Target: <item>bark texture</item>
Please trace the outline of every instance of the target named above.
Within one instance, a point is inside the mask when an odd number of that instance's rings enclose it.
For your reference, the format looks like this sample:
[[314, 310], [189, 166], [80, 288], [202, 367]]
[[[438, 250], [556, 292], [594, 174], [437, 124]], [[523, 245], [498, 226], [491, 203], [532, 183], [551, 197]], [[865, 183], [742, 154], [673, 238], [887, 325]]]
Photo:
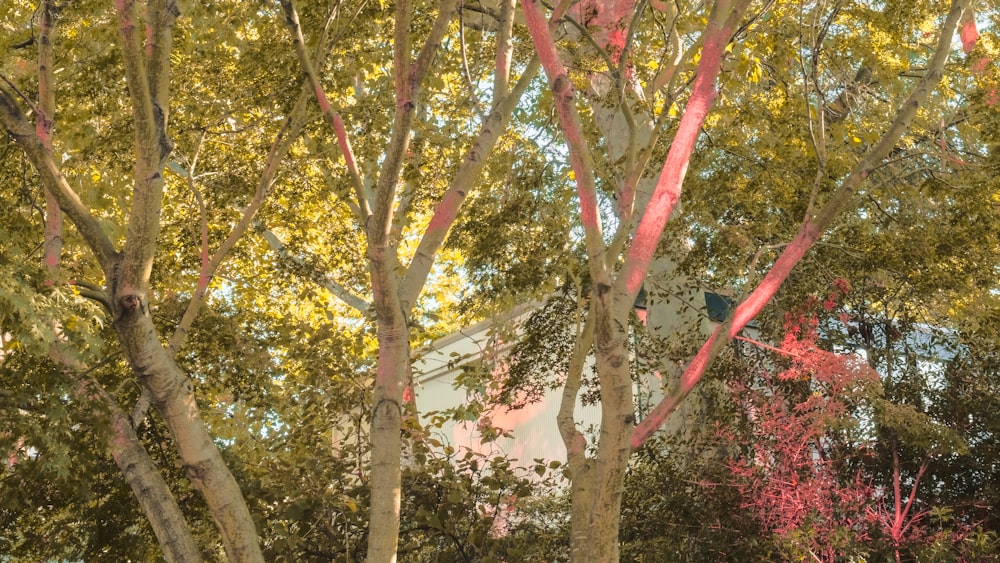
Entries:
[[148, 312], [147, 305], [133, 293], [111, 290], [114, 324], [120, 343], [133, 370], [144, 387], [149, 390], [152, 403], [164, 420], [174, 440], [185, 471], [193, 486], [205, 499], [211, 514], [220, 532], [229, 561], [263, 561], [254, 524], [240, 488], [207, 430], [199, 412], [195, 399], [193, 382], [177, 365], [160, 340]]
[[179, 563], [200, 562], [202, 557], [175, 499], [152, 460], [140, 442], [127, 415], [115, 406], [112, 410], [112, 431], [111, 449], [113, 458], [136, 497], [143, 512], [149, 520], [166, 561]]

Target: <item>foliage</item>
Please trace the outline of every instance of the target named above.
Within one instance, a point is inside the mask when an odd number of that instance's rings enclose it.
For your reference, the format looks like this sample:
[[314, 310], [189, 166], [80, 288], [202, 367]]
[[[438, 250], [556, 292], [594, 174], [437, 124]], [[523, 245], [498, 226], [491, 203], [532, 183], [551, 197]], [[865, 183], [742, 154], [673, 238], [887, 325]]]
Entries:
[[[780, 351], [789, 358], [789, 365], [776, 374], [764, 368], [757, 376], [734, 384], [733, 395], [745, 414], [750, 435], [739, 439], [724, 429], [740, 454], [731, 464], [735, 483], [743, 500], [741, 504], [752, 514], [766, 534], [772, 534], [783, 548], [786, 558], [818, 557], [825, 561], [833, 561], [835, 557], [861, 555], [859, 549], [868, 539], [863, 510], [874, 492], [860, 471], [852, 476], [849, 458], [863, 452], [861, 419], [870, 415], [870, 401], [879, 394], [878, 376], [860, 359], [819, 349], [818, 317], [807, 310], [811, 304], [807, 302], [800, 311], [786, 313], [786, 335]], [[833, 310], [840, 296], [848, 290], [846, 281], [838, 279], [838, 285], [822, 304], [824, 309]]]
[[400, 555], [403, 559], [417, 561], [472, 561], [551, 560], [558, 552], [559, 539], [536, 534], [554, 535], [554, 530], [547, 530], [534, 504], [554, 491], [557, 481], [553, 471], [560, 464], [537, 459], [532, 470], [519, 467], [517, 461], [497, 452], [480, 453], [469, 450], [457, 451], [449, 446], [422, 441], [412, 454], [415, 463], [404, 473], [404, 508]]
[[693, 443], [681, 444], [669, 437], [655, 439], [641, 449], [632, 461], [625, 482], [622, 522], [622, 559], [630, 561], [656, 561], [665, 559], [689, 562], [771, 560], [777, 558], [776, 548], [747, 511], [738, 508], [743, 499], [737, 488], [730, 483], [730, 471], [717, 454], [724, 445], [717, 437], [703, 433], [699, 438], [696, 455], [690, 455]]
[[969, 450], [961, 435], [927, 414], [890, 396], [883, 388], [884, 378], [858, 355], [824, 350], [819, 330], [821, 315], [833, 321], [825, 327], [836, 339], [837, 332], [848, 332], [848, 313], [834, 311], [848, 286], [842, 279], [826, 300], [813, 299], [786, 315], [786, 335], [781, 348], [785, 367], [779, 372], [765, 364], [750, 365], [754, 378], [735, 381], [732, 388], [743, 422], [723, 424], [721, 432], [736, 454], [730, 463], [732, 478], [721, 481], [737, 487], [742, 503], [788, 557], [817, 557], [828, 562], [847, 556], [905, 559], [935, 550], [941, 558], [946, 551], [956, 557], [968, 557], [976, 543], [989, 545], [992, 533], [974, 513], [957, 507], [953, 500], [939, 504], [934, 474], [925, 474], [933, 459], [952, 463], [967, 457]]
[[[621, 558], [636, 560], [752, 560], [802, 555], [804, 547], [924, 560], [988, 560], [997, 550], [999, 491], [996, 406], [1000, 389], [997, 279], [1000, 188], [997, 9], [978, 1], [979, 43], [956, 45], [944, 80], [891, 151], [856, 189], [855, 197], [762, 314], [762, 339], [800, 357], [769, 360], [784, 371], [736, 370], [737, 406], [715, 404], [712, 416], [728, 423], [754, 405], [732, 434], [740, 452], [767, 451], [768, 465], [737, 457], [741, 484], [728, 484], [719, 455], [685, 456], [690, 448], [718, 453], [717, 435], [698, 445], [656, 441], [639, 450], [625, 477]], [[206, 281], [209, 295], [174, 358], [191, 378], [206, 426], [247, 499], [268, 560], [360, 559], [365, 555], [371, 472], [369, 434], [378, 348], [376, 315], [344, 304], [343, 294], [372, 297], [365, 221], [353, 210], [354, 187], [334, 134], [312, 112], [281, 162], [253, 226], [211, 276], [203, 269], [253, 203], [270, 147], [301, 93], [302, 73], [279, 6], [227, 1], [182, 2], [172, 50], [169, 135], [174, 145], [167, 167], [148, 311], [166, 341]], [[681, 201], [659, 250], [679, 263], [690, 287], [746, 293], [795, 236], [801, 219], [830, 200], [926, 67], [944, 3], [756, 2], [726, 48], [715, 108], [700, 129]], [[110, 457], [108, 406], [81, 394], [78, 380], [51, 359], [51, 343], [59, 341], [126, 413], [143, 399], [98, 294], [107, 281], [76, 228], [64, 229], [60, 272], [54, 281], [42, 262], [46, 212], [42, 180], [10, 136], [0, 145], [0, 402], [0, 552], [13, 559], [156, 559], [156, 538]], [[437, 257], [426, 288], [406, 311], [406, 337], [414, 347], [518, 303], [546, 300], [527, 324], [502, 381], [483, 371], [471, 374], [484, 399], [517, 406], [566, 381], [575, 338], [600, 280], [585, 270], [584, 228], [556, 110], [559, 101], [547, 85], [534, 81], [518, 104]], [[635, 228], [622, 210], [627, 181], [658, 171], [689, 103], [708, 8], [696, 3], [649, 2], [630, 26], [630, 57], [618, 69], [598, 46], [604, 29], [563, 23], [558, 36], [593, 159], [597, 210], [608, 228], [601, 243]], [[419, 560], [555, 560], [569, 552], [568, 506], [545, 459], [538, 482], [516, 469], [511, 460], [416, 443], [403, 485], [402, 558]], [[124, 240], [133, 200], [133, 126], [115, 13], [110, 2], [60, 2], [55, 34], [56, 115], [53, 153], [63, 175], [116, 247]], [[465, 2], [450, 23], [420, 98], [394, 196], [394, 272], [408, 267], [450, 180], [494, 105], [496, 16], [488, 2]], [[331, 106], [340, 114], [369, 190], [378, 182], [394, 126], [392, 3], [302, 2], [298, 6], [306, 43]], [[38, 3], [15, 0], [0, 4], [1, 85], [28, 113], [40, 102]], [[139, 438], [170, 487], [205, 558], [223, 557], [209, 510], [192, 487], [160, 414], [136, 419]], [[689, 360], [700, 329], [628, 343], [640, 358], [627, 375], [663, 367], [662, 348], [673, 365]], [[781, 315], [839, 278], [851, 279], [853, 290], [793, 335]], [[420, 0], [412, 5], [411, 40], [427, 37], [440, 3]], [[536, 50], [518, 16], [511, 79], [518, 79]], [[894, 482], [913, 503], [908, 534], [895, 536]], [[853, 387], [865, 370], [830, 351], [862, 353], [883, 389]], [[621, 141], [625, 130], [648, 142], [648, 154], [628, 154]], [[765, 498], [809, 489], [797, 504], [761, 505]], [[754, 514], [784, 514], [781, 523], [739, 514], [749, 495]], [[665, 280], [651, 279], [647, 289], [655, 298], [671, 295]], [[632, 125], [606, 120], [613, 108], [628, 108]], [[617, 274], [626, 262], [622, 253], [604, 261]], [[869, 491], [868, 512], [858, 510], [858, 491]], [[285, 243], [281, 251], [268, 244], [268, 232]], [[744, 359], [725, 357], [722, 373]], [[819, 501], [841, 494], [842, 506]]]

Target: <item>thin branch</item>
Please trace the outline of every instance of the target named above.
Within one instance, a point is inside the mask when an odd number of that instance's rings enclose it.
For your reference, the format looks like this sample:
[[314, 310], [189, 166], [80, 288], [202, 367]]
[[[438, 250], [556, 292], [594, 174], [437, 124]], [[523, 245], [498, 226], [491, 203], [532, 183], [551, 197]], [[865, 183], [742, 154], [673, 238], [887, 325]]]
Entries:
[[396, 6], [393, 64], [396, 105], [394, 115], [391, 136], [383, 153], [384, 158], [375, 188], [375, 200], [371, 219], [367, 225], [369, 248], [373, 249], [386, 245], [391, 229], [390, 221], [400, 174], [411, 135], [417, 107], [421, 84], [431, 67], [431, 63], [448, 28], [451, 17], [456, 10], [457, 0], [442, 0], [440, 11], [424, 44], [415, 62], [410, 61], [409, 23], [412, 16], [412, 9], [409, 1], [399, 1]]
[[433, 217], [428, 225], [412, 259], [400, 288], [400, 298], [404, 306], [414, 304], [426, 281], [437, 254], [458, 214], [470, 188], [479, 177], [490, 154], [504, 130], [511, 115], [539, 68], [539, 60], [533, 59], [528, 65], [515, 87], [501, 102], [496, 105], [482, 126], [479, 134], [467, 153], [436, 209]]
[[[52, 139], [56, 107], [55, 102], [55, 85], [53, 67], [54, 60], [53, 47], [53, 35], [57, 10], [54, 0], [45, 0], [40, 7], [40, 27], [38, 41], [38, 85], [39, 95], [38, 110], [36, 114], [36, 133], [48, 153], [52, 153]], [[62, 214], [57, 200], [48, 186], [43, 186], [45, 205], [45, 239], [43, 257], [43, 266], [47, 272], [48, 278], [47, 283], [55, 283], [59, 276], [63, 238], [62, 234], [63, 228]]]
[[749, 4], [749, 0], [735, 0], [730, 7], [729, 2], [718, 2], [713, 8], [703, 35], [703, 47], [691, 95], [673, 140], [655, 189], [637, 227], [622, 270], [622, 274], [617, 283], [628, 299], [634, 300], [646, 276], [667, 221], [679, 199], [690, 158], [701, 127], [716, 96], [715, 80], [720, 71], [725, 48], [741, 16]]
[[0, 80], [7, 84], [9, 88], [23, 100], [34, 113], [40, 113], [38, 106], [15, 85], [6, 75], [0, 73]]
[[306, 51], [305, 44], [297, 12], [291, 0], [281, 0], [281, 4], [285, 14], [285, 21], [291, 32], [296, 53], [323, 114], [329, 121], [335, 133], [341, 153], [344, 158], [350, 179], [354, 188], [359, 207], [362, 213], [359, 219], [363, 225], [371, 214], [371, 210], [366, 191], [364, 179], [359, 170], [354, 153], [341, 116], [331, 105], [321, 84], [311, 58]]
[[700, 47], [702, 40], [701, 36], [686, 50], [682, 50], [683, 45], [681, 37], [677, 30], [676, 25], [680, 16], [680, 12], [673, 3], [667, 1], [664, 5], [669, 7], [672, 16], [667, 37], [665, 43], [669, 44], [673, 57], [668, 61], [661, 62], [660, 69], [646, 90], [647, 97], [651, 98], [653, 94], [665, 86], [669, 86], [675, 80], [676, 72], [684, 60], [691, 60], [690, 56], [695, 48]]
[[327, 290], [347, 305], [362, 313], [366, 313], [371, 307], [370, 303], [355, 295], [346, 288], [332, 279], [326, 274], [308, 266], [305, 261], [300, 257], [293, 255], [274, 233], [269, 230], [264, 230], [261, 234], [273, 251], [277, 253], [280, 260], [290, 262], [294, 270]]
[[[257, 213], [263, 205], [275, 180], [278, 170], [293, 142], [297, 139], [305, 125], [308, 115], [307, 109], [311, 94], [307, 85], [303, 85], [299, 95], [291, 111], [277, 134], [266, 159], [251, 202], [244, 210], [238, 223], [209, 259], [208, 255], [207, 222], [202, 222], [202, 267], [195, 290], [182, 317], [170, 339], [168, 348], [171, 354], [175, 354], [183, 344], [201, 306], [207, 297], [210, 282], [235, 245], [243, 236], [252, 224]], [[200, 193], [195, 186], [194, 168], [197, 157], [197, 151], [187, 175], [190, 185], [200, 199]]]
[[107, 312], [111, 313], [111, 307], [110, 300], [106, 292], [98, 286], [85, 282], [70, 280], [67, 284], [74, 287], [77, 293], [84, 298], [98, 302]]
[[763, 349], [765, 349], [784, 356], [794, 358], [799, 358], [799, 355], [764, 343], [741, 335], [736, 335], [734, 339], [746, 342]]
[[463, 15], [464, 10], [460, 7], [458, 11], [459, 21], [459, 32], [460, 54], [465, 81], [470, 93], [471, 100], [476, 112], [480, 117], [482, 121], [486, 121], [486, 115], [482, 108], [482, 104], [476, 91], [476, 87], [472, 79], [467, 57], [467, 53], [464, 30]]
[[38, 137], [34, 127], [28, 122], [14, 98], [6, 89], [0, 88], [0, 122], [24, 152], [41, 177], [42, 184], [50, 189], [63, 211], [70, 219], [93, 252], [98, 262], [107, 275], [117, 254], [110, 239], [103, 231], [100, 224], [69, 185], [52, 156]]
[[[576, 313], [577, 319], [575, 345], [567, 369], [566, 381], [563, 387], [559, 410], [557, 416], [557, 424], [567, 451], [568, 460], [575, 462], [582, 459], [586, 452], [586, 440], [582, 433], [577, 429], [574, 415], [579, 393], [582, 383], [582, 375], [593, 344], [596, 318], [594, 306], [590, 306], [584, 320], [579, 319], [579, 306]], [[581, 303], [582, 293], [581, 284], [577, 283], [577, 304]]]
[[501, 0], [500, 12], [496, 40], [496, 59], [492, 97], [492, 105], [496, 105], [502, 97], [506, 96], [508, 92], [513, 50], [513, 33], [516, 4], [516, 0]]

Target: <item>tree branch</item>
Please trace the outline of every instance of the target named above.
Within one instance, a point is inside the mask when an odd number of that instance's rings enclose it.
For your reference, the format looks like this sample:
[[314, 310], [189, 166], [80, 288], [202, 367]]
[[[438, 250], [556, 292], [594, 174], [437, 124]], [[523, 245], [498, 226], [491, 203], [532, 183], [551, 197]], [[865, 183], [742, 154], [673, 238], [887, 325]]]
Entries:
[[506, 96], [509, 88], [509, 82], [513, 49], [513, 33], [516, 5], [516, 0], [501, 0], [496, 42], [495, 67], [492, 102], [494, 106], [499, 103], [500, 97]]
[[169, 87], [170, 71], [170, 55], [173, 43], [173, 26], [179, 11], [176, 0], [151, 0], [147, 7], [146, 58], [148, 66], [151, 99], [161, 142], [165, 139], [165, 132], [169, 114], [170, 91]]
[[346, 288], [332, 279], [328, 275], [309, 267], [302, 258], [293, 255], [271, 230], [264, 230], [261, 235], [269, 245], [278, 255], [279, 259], [291, 262], [295, 270], [318, 285], [326, 289], [347, 305], [362, 313], [366, 313], [371, 307], [370, 303], [353, 294]]
[[506, 127], [507, 122], [539, 67], [538, 59], [532, 59], [512, 91], [497, 104], [483, 124], [478, 137], [467, 153], [460, 167], [438, 205], [432, 218], [418, 246], [400, 287], [401, 301], [405, 307], [413, 304], [424, 286], [437, 254], [458, 214], [469, 190], [481, 173], [489, 156]]
[[460, 55], [463, 71], [463, 77], [465, 78], [467, 87], [468, 87], [472, 104], [476, 112], [484, 122], [486, 119], [486, 115], [483, 110], [482, 104], [476, 91], [476, 86], [473, 81], [469, 67], [467, 53], [465, 38], [464, 25], [462, 21], [463, 10], [458, 10], [459, 24], [459, 33]]
[[136, 159], [134, 178], [135, 185], [126, 233], [126, 239], [122, 257], [121, 283], [123, 294], [137, 296], [144, 303], [156, 247], [156, 237], [160, 227], [160, 215], [164, 185], [163, 167], [173, 146], [166, 133], [167, 102], [169, 95], [169, 59], [172, 42], [173, 22], [177, 15], [176, 6], [169, 0], [158, 0], [150, 6], [149, 17], [156, 21], [147, 24], [147, 51], [144, 55], [134, 0], [115, 0], [122, 43], [122, 53], [127, 83], [132, 105]]
[[619, 290], [624, 292], [628, 299], [634, 300], [647, 274], [665, 225], [679, 199], [690, 158], [701, 127], [716, 96], [715, 81], [720, 71], [725, 48], [750, 0], [736, 0], [731, 4], [726, 0], [721, 0], [715, 4], [704, 32], [702, 53], [691, 95], [675, 135], [655, 189], [633, 237], [618, 284]]
[[42, 184], [49, 189], [63, 211], [70, 219], [93, 252], [101, 268], [108, 274], [117, 255], [116, 251], [111, 241], [103, 231], [98, 221], [90, 212], [70, 186], [32, 125], [27, 120], [13, 96], [5, 88], [0, 88], [0, 122], [14, 140], [22, 149], [40, 176]]
[[858, 163], [814, 219], [805, 221], [795, 238], [788, 244], [769, 271], [753, 291], [713, 333], [685, 369], [680, 379], [680, 385], [661, 401], [645, 419], [634, 429], [631, 439], [632, 448], [637, 448], [656, 431], [701, 378], [722, 349], [764, 308], [796, 265], [846, 206], [873, 169], [890, 154], [899, 139], [908, 128], [920, 105], [925, 102], [934, 88], [940, 81], [960, 15], [971, 0], [954, 0], [943, 26], [929, 69], [905, 101], [900, 106], [894, 119], [880, 140]]
[[[568, 460], [574, 461], [579, 460], [586, 454], [586, 440], [582, 433], [577, 429], [575, 419], [575, 410], [582, 382], [582, 374], [593, 344], [595, 328], [595, 307], [590, 306], [581, 331], [579, 319], [577, 323], [578, 332], [574, 349], [570, 359], [567, 371], [566, 381], [563, 387], [559, 410], [557, 416], [557, 425], [567, 451]], [[581, 301], [578, 296], [577, 302]]]
[[574, 104], [575, 90], [556, 49], [549, 27], [537, 0], [524, 0], [522, 7], [529, 31], [539, 57], [548, 77], [561, 128], [569, 148], [570, 160], [576, 181], [589, 265], [594, 283], [610, 287], [610, 276], [604, 256], [605, 248], [598, 206], [596, 184], [592, 156], [584, 138], [582, 125]]
[[370, 248], [386, 245], [391, 227], [390, 222], [399, 176], [412, 131], [412, 126], [416, 111], [421, 82], [429, 70], [431, 62], [441, 43], [457, 4], [457, 0], [442, 0], [440, 11], [430, 33], [415, 62], [410, 61], [409, 23], [413, 14], [409, 1], [397, 2], [396, 9], [393, 64], [396, 103], [391, 137], [383, 154], [384, 159], [375, 188], [375, 200], [373, 213], [368, 225], [368, 239]]
[[[52, 66], [54, 61], [52, 39], [57, 11], [54, 0], [44, 0], [41, 8], [38, 43], [38, 82], [39, 98], [36, 117], [36, 133], [47, 153], [52, 154], [52, 139], [55, 111], [55, 85]], [[45, 201], [45, 238], [43, 256], [43, 267], [47, 270], [48, 279], [47, 283], [55, 283], [59, 275], [62, 245], [62, 214], [57, 200], [49, 187], [43, 183], [43, 189]]]
[[354, 153], [341, 116], [331, 105], [320, 82], [314, 65], [305, 48], [305, 44], [297, 12], [291, 0], [281, 0], [281, 4], [285, 14], [285, 21], [291, 32], [296, 53], [323, 114], [328, 120], [333, 128], [341, 154], [344, 158], [348, 173], [354, 189], [360, 212], [359, 220], [365, 224], [371, 212], [363, 177], [357, 165]]
[[[281, 163], [294, 141], [298, 138], [308, 118], [307, 107], [312, 95], [307, 85], [304, 85], [290, 113], [277, 134], [266, 159], [252, 199], [237, 224], [208, 260], [207, 237], [203, 237], [202, 266], [194, 293], [186, 309], [169, 342], [169, 352], [174, 355], [183, 344], [190, 328], [207, 296], [207, 290], [212, 279], [233, 248], [251, 226], [256, 215], [263, 204], [274, 182]], [[194, 162], [186, 175], [194, 190]]]

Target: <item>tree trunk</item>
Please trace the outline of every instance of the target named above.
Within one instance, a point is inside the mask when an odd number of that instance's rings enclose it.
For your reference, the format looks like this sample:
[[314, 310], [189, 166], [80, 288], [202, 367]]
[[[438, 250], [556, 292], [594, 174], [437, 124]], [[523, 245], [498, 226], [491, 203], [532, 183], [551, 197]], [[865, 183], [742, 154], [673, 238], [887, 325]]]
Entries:
[[408, 380], [409, 360], [409, 336], [398, 290], [399, 280], [394, 268], [395, 262], [393, 254], [387, 246], [375, 246], [369, 250], [370, 268], [377, 325], [378, 353], [371, 431], [372, 458], [371, 505], [368, 553], [368, 561], [379, 563], [396, 561], [400, 520], [402, 447], [403, 391]]
[[400, 522], [402, 445], [403, 387], [408, 351], [405, 330], [379, 324], [378, 330], [380, 346], [371, 427], [372, 464], [371, 473], [371, 509], [368, 554], [368, 562], [395, 562]]
[[152, 403], [162, 416], [173, 437], [186, 472], [192, 484], [203, 496], [221, 534], [227, 556], [230, 561], [263, 562], [254, 524], [239, 487], [206, 429], [196, 405], [193, 382], [178, 366], [162, 344], [148, 313], [147, 304], [136, 294], [128, 292], [116, 293], [113, 283], [111, 289], [114, 325], [125, 354], [141, 383], [150, 391]]
[[200, 553], [177, 503], [151, 458], [141, 444], [128, 418], [116, 405], [112, 405], [112, 425], [111, 452], [115, 461], [139, 502], [141, 509], [149, 521], [166, 560], [170, 562], [186, 563], [203, 561]]
[[[583, 438], [573, 427], [572, 419], [560, 420], [560, 428], [566, 443], [571, 480], [571, 562], [596, 562], [617, 561], [619, 557], [618, 537], [625, 474], [631, 450], [629, 439], [635, 421], [633, 384], [631, 379], [627, 323], [632, 304], [620, 294], [613, 304], [610, 289], [599, 287], [593, 297], [592, 312], [587, 321], [590, 325], [578, 341], [575, 359], [585, 357], [583, 351], [589, 348], [587, 330], [593, 330], [593, 346], [601, 392], [602, 421], [596, 455], [588, 456], [582, 442]], [[561, 418], [575, 405], [577, 392], [571, 390], [563, 399]], [[571, 378], [576, 379], [575, 372], [582, 366], [580, 361], [571, 361]]]
[[[632, 226], [634, 192], [651, 151], [627, 153], [624, 185], [619, 191], [620, 229], [609, 246], [605, 242], [598, 208], [593, 162], [575, 106], [573, 87], [558, 53], [548, 24], [535, 0], [523, 2], [526, 23], [547, 74], [576, 181], [593, 290], [592, 301], [594, 348], [600, 386], [602, 411], [601, 432], [595, 457], [588, 459], [569, 413], [579, 385], [578, 374], [569, 374], [560, 415], [560, 428], [568, 453], [574, 495], [582, 493], [583, 500], [573, 499], [572, 542], [584, 542], [584, 547], [573, 545], [573, 561], [618, 561], [618, 533], [624, 477], [634, 441], [635, 412], [628, 347], [628, 315], [647, 275], [666, 223], [680, 197], [681, 187], [690, 157], [706, 115], [716, 96], [714, 81], [719, 72], [724, 48], [749, 0], [719, 1], [713, 6], [703, 38], [703, 48], [691, 93], [652, 196], [633, 231]], [[608, 45], [615, 31], [625, 31], [636, 6], [628, 0], [593, 4], [596, 19], [608, 20], [600, 29], [598, 45]], [[598, 118], [611, 134], [607, 138], [612, 157], [630, 146], [617, 136], [617, 116], [606, 113]], [[616, 263], [623, 250], [627, 258], [615, 276], [608, 265]], [[629, 141], [647, 141], [645, 134], [633, 134]], [[588, 351], [581, 338], [575, 356]], [[586, 517], [586, 526], [578, 521]]]
[[635, 420], [633, 384], [630, 375], [631, 360], [628, 345], [628, 320], [632, 307], [631, 297], [622, 294], [614, 295], [610, 288], [598, 287], [595, 297], [596, 319], [594, 349], [601, 396], [601, 428], [593, 465], [594, 469], [590, 474], [591, 503], [588, 536], [590, 545], [583, 561], [617, 561], [619, 557], [619, 526], [625, 474], [631, 450], [629, 439]]
[[109, 439], [109, 449], [125, 480], [133, 491], [143, 513], [149, 521], [166, 560], [170, 562], [201, 562], [202, 557], [185, 519], [162, 475], [140, 441], [129, 418], [99, 382], [84, 375], [88, 368], [79, 361], [74, 359], [64, 342], [57, 340], [50, 343], [50, 355], [55, 363], [63, 367], [64, 372], [76, 385], [76, 395], [85, 403], [103, 403], [104, 407], [97, 407], [97, 413], [106, 407], [111, 418], [112, 433]]

